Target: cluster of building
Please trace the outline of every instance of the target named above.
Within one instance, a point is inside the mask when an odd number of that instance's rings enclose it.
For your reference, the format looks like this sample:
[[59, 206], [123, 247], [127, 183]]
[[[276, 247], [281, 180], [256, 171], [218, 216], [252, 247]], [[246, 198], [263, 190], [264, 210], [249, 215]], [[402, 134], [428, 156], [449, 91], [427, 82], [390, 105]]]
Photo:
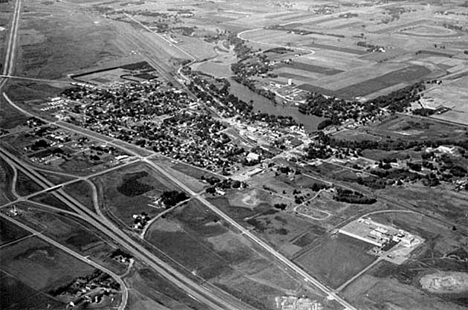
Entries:
[[68, 284], [48, 293], [61, 300], [66, 300], [68, 304], [66, 308], [75, 308], [82, 309], [87, 304], [97, 304], [102, 302], [105, 297], [112, 297], [119, 293], [120, 285], [110, 276], [97, 269], [95, 272], [87, 276], [77, 278]]
[[142, 83], [134, 85], [124, 85], [116, 89], [78, 88], [67, 91], [64, 95], [78, 103], [74, 106], [60, 112], [62, 116], [66, 115], [71, 122], [97, 132], [159, 152], [163, 155], [214, 171], [219, 171], [232, 168], [235, 162], [242, 162], [243, 151], [223, 132], [227, 126], [212, 117], [209, 113], [198, 111], [195, 102], [184, 92], [163, 86], [158, 82], [152, 83]]
[[40, 111], [59, 110], [62, 110], [70, 103], [69, 100], [59, 97], [53, 97], [55, 98], [51, 98], [50, 101], [44, 103], [42, 108], [40, 108]]
[[133, 224], [134, 222], [133, 228], [137, 230], [143, 230], [148, 223], [151, 219], [145, 212], [140, 213], [142, 214], [135, 214], [131, 217], [133, 217]]
[[414, 249], [425, 240], [420, 237], [400, 229], [373, 221], [370, 217], [365, 218], [360, 218], [346, 225], [338, 230], [341, 233], [371, 244], [376, 246], [369, 253], [379, 256], [383, 256], [387, 259], [395, 263], [400, 264], [405, 261], [409, 254]]
[[109, 167], [119, 163], [128, 156], [111, 146], [97, 143], [84, 136], [79, 135], [59, 128], [55, 126], [45, 125], [40, 121], [38, 123], [34, 118], [27, 121], [26, 125], [33, 129], [26, 133], [22, 133], [21, 141], [24, 137], [25, 143], [21, 142], [22, 150], [25, 151], [31, 161], [42, 164], [59, 166], [63, 162], [71, 160], [78, 156], [89, 162], [90, 166], [95, 166], [101, 164]]
[[312, 300], [304, 296], [299, 297], [293, 296], [279, 296], [275, 298], [276, 304], [276, 309], [287, 310], [322, 310], [324, 306], [315, 300]]

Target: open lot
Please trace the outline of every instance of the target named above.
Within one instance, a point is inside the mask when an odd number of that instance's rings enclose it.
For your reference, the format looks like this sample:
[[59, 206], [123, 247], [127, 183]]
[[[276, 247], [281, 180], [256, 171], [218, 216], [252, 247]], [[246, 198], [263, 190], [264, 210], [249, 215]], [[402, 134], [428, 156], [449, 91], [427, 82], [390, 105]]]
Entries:
[[333, 287], [338, 287], [367, 266], [377, 258], [366, 253], [373, 246], [361, 241], [340, 234], [324, 239], [319, 245], [297, 258], [295, 260], [300, 266], [322, 281]]

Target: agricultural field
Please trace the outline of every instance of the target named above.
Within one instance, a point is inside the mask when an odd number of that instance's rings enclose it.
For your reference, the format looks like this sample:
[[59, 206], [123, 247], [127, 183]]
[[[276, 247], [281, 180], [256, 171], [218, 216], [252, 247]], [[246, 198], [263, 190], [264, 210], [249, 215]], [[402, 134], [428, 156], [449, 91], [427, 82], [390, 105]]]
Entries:
[[[333, 139], [356, 142], [370, 141], [384, 144], [429, 141], [467, 141], [468, 112], [466, 86], [468, 79], [468, 7], [464, 0], [416, 2], [291, 1], [119, 0], [22, 1], [14, 73], [2, 90], [23, 108], [51, 122], [37, 125], [0, 99], [0, 146], [29, 164], [53, 184], [78, 180], [60, 189], [100, 216], [105, 216], [133, 240], [214, 294], [229, 300], [227, 293], [259, 310], [281, 309], [278, 296], [306, 296], [321, 303], [325, 310], [340, 310], [344, 308], [295, 273], [271, 254], [229, 224], [199, 200], [201, 196], [358, 309], [462, 309], [468, 307], [465, 291], [454, 294], [431, 291], [420, 280], [435, 275], [467, 274], [468, 195], [465, 190], [467, 160], [460, 151], [449, 159], [463, 176], [429, 188], [408, 180], [387, 180], [386, 189], [375, 189], [365, 182], [377, 160], [411, 158], [409, 169], [426, 159], [421, 147], [388, 152], [377, 149], [362, 150], [363, 157], [346, 161], [348, 150], [332, 149], [336, 154], [327, 159], [314, 159], [312, 147], [307, 157], [298, 153], [308, 151], [306, 143], [327, 143], [314, 138], [318, 124], [326, 118], [342, 117], [323, 113], [323, 117], [302, 114], [301, 102], [314, 99], [307, 91], [363, 102], [423, 80], [426, 88], [412, 105], [440, 109], [432, 118], [394, 114], [357, 129], [338, 130]], [[96, 134], [79, 134], [61, 129], [50, 113], [58, 107], [52, 102], [74, 82], [92, 83], [111, 92], [118, 83], [165, 81], [172, 95], [191, 88], [190, 99], [201, 104], [186, 109], [187, 114], [206, 113], [211, 94], [195, 89], [185, 67], [230, 81], [229, 93], [253, 105], [252, 111], [292, 117], [304, 125], [310, 139], [292, 141], [297, 148], [269, 161], [267, 152], [280, 153], [279, 145], [249, 150], [263, 144], [243, 139], [234, 127], [225, 130], [247, 152], [259, 153], [262, 163], [253, 167], [243, 167], [233, 178], [247, 178], [241, 187], [225, 189], [208, 184], [206, 177], [226, 178], [161, 156], [121, 140], [119, 134], [102, 138], [109, 143], [96, 142]], [[140, 261], [137, 254], [129, 269], [125, 258], [110, 258], [120, 246], [77, 215], [50, 191], [3, 209], [12, 216], [17, 207], [21, 215], [14, 218], [121, 276], [130, 290], [127, 310], [156, 309], [204, 310], [206, 306]], [[67, 306], [47, 293], [96, 269], [0, 218], [0, 309], [62, 309]], [[366, 214], [376, 221], [409, 231], [427, 241], [412, 252], [409, 261], [397, 266], [366, 253], [374, 246], [334, 232], [347, 223]], [[23, 173], [14, 171], [0, 158], [0, 207], [18, 196], [26, 196], [42, 189]], [[0, 0], [0, 57], [5, 54], [13, 3]], [[129, 132], [162, 120], [131, 115], [120, 125], [101, 123], [114, 131]], [[145, 163], [149, 159], [196, 194], [189, 198], [172, 180]], [[180, 204], [166, 204], [165, 195], [186, 197]], [[130, 85], [122, 98], [140, 100]], [[372, 267], [344, 288], [340, 287], [372, 263]], [[261, 167], [259, 174], [248, 176], [240, 171]], [[81, 102], [62, 101], [76, 112]], [[422, 176], [429, 169], [420, 169], [411, 176]], [[135, 152], [135, 157], [125, 153], [118, 146]], [[416, 211], [402, 215], [391, 210]], [[13, 174], [19, 180], [12, 189]], [[223, 111], [214, 119], [223, 121]]]
[[468, 105], [465, 103], [468, 98], [465, 85], [468, 83], [468, 77], [464, 77], [451, 81], [444, 81], [442, 85], [437, 86], [429, 90], [425, 94], [425, 102], [429, 101], [432, 106], [437, 107], [441, 106], [451, 109], [445, 113], [433, 115], [434, 118], [460, 124], [468, 125]]
[[[78, 8], [74, 8], [66, 3], [54, 3], [50, 5], [44, 2], [33, 1], [24, 4], [24, 10], [36, 13], [22, 15], [20, 31], [21, 40], [19, 50], [17, 74], [33, 77], [49, 79], [63, 78], [69, 73], [81, 68], [93, 66], [107, 59], [111, 60], [118, 57], [123, 57], [131, 50], [125, 50], [117, 37], [115, 27], [98, 16], [94, 15], [88, 15]], [[22, 83], [17, 86], [32, 89]], [[63, 40], [60, 38], [73, 38], [73, 40]], [[53, 11], [53, 16], [49, 13]]]

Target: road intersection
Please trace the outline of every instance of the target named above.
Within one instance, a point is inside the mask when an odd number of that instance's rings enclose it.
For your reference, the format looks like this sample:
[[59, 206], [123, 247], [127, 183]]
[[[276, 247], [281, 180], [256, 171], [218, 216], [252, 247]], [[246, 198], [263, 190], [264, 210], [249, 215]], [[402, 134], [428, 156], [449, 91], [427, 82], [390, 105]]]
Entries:
[[[44, 189], [40, 192], [49, 192], [66, 205], [83, 219], [116, 242], [137, 259], [151, 268], [180, 288], [193, 298], [206, 305], [208, 309], [249, 310], [254, 308], [231, 296], [221, 291], [214, 292], [202, 284], [196, 282], [157, 257], [138, 242], [119, 228], [101, 213], [97, 214], [63, 191], [63, 186], [81, 180], [80, 178], [61, 184], [53, 184], [31, 166], [19, 159], [3, 148], [0, 148], [0, 153], [10, 165], [27, 176]], [[111, 145], [133, 156], [138, 161], [144, 162], [153, 169], [171, 180], [175, 184], [199, 201], [250, 240], [268, 252], [282, 264], [287, 267], [313, 287], [321, 291], [331, 299], [335, 300], [346, 309], [355, 310], [353, 306], [336, 294], [333, 290], [310, 275], [254, 234], [231, 218], [199, 194], [194, 192], [182, 182], [149, 158], [145, 157], [134, 151], [138, 147], [127, 148], [121, 141], [117, 142], [94, 132], [63, 122], [52, 122], [45, 119], [41, 119], [48, 124], [53, 124], [62, 128]], [[10, 105], [26, 115], [37, 117], [37, 116], [21, 108], [11, 100], [2, 90], [11, 75], [13, 76], [22, 2], [21, 0], [16, 0], [9, 38], [7, 44], [6, 57], [0, 83], [0, 89], [4, 98]], [[104, 269], [96, 263], [83, 257], [44, 235], [0, 212], [0, 216], [13, 222], [23, 228], [34, 233], [42, 239], [97, 268]], [[124, 309], [127, 303], [128, 292], [122, 279], [108, 270], [104, 270], [120, 282], [123, 290], [122, 302], [119, 308]], [[17, 201], [13, 201], [2, 206], [3, 207], [27, 200], [23, 197]]]

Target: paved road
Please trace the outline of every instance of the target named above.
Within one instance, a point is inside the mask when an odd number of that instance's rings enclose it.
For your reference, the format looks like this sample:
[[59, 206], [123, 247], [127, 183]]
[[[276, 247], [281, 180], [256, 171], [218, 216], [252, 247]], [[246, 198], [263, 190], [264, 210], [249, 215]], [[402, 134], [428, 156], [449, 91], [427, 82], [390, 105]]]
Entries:
[[34, 235], [40, 238], [58, 248], [78, 259], [93, 267], [98, 269], [111, 276], [120, 285], [122, 294], [122, 300], [118, 308], [120, 310], [125, 310], [128, 300], [128, 290], [122, 278], [110, 270], [75, 252], [66, 247], [61, 244], [24, 224], [0, 212], [0, 217], [1, 217], [30, 232]]
[[338, 295], [330, 288], [318, 281], [288, 259], [278, 252], [265, 242], [231, 218], [207, 200], [203, 197], [199, 196], [183, 183], [171, 175], [162, 168], [153, 162], [147, 159], [143, 159], [147, 164], [155, 169], [168, 178], [180, 187], [193, 196], [231, 225], [240, 231], [245, 236], [253, 241], [271, 254], [277, 259], [287, 266], [297, 274], [301, 276], [306, 282], [309, 282], [321, 290], [328, 296], [334, 299], [347, 309], [356, 309], [350, 304]]
[[[339, 296], [329, 287], [323, 284], [296, 265], [291, 261], [278, 252], [265, 242], [259, 238], [232, 219], [204, 198], [199, 196], [184, 184], [148, 158], [140, 156], [138, 153], [130, 149], [123, 147], [122, 144], [117, 144], [111, 141], [106, 137], [100, 137], [101, 135], [96, 133], [92, 133], [91, 137], [96, 140], [106, 143], [122, 150], [140, 159], [173, 181], [177, 185], [185, 191], [198, 199], [215, 213], [235, 227], [243, 234], [269, 252], [280, 261], [291, 269], [307, 282], [311, 283], [325, 293], [329, 297], [334, 299], [346, 308], [350, 310], [356, 310], [353, 306]], [[55, 122], [54, 125], [78, 133], [82, 135], [89, 136], [89, 130], [64, 122]], [[5, 98], [9, 101], [12, 106], [23, 112], [32, 116], [34, 115], [22, 109], [9, 99], [7, 95], [3, 94]], [[106, 224], [114, 226], [109, 220], [105, 219]], [[130, 238], [122, 232], [126, 238]], [[42, 121], [50, 122], [44, 119]], [[135, 149], [136, 145], [131, 147]], [[54, 184], [48, 187], [56, 186]]]
[[10, 75], [6, 75], [2, 74], [1, 73], [0, 78], [7, 79], [16, 79], [30, 81], [36, 81], [40, 82], [53, 83], [70, 84], [74, 82], [73, 80], [66, 81], [64, 80], [54, 80], [44, 79], [25, 77], [16, 76]]
[[[15, 61], [17, 36], [19, 26], [21, 9], [22, 5], [22, 0], [16, 0], [15, 6], [13, 15], [7, 47], [6, 52], [3, 70], [3, 75], [13, 75]], [[2, 88], [8, 79], [4, 77], [0, 83], [0, 89]]]
[[[219, 296], [206, 288], [190, 279], [157, 257], [152, 253], [113, 224], [110, 220], [97, 215], [81, 204], [72, 197], [63, 192], [61, 188], [50, 193], [80, 215], [90, 224], [111, 238], [122, 246], [124, 250], [130, 253], [138, 260], [144, 263], [190, 295], [190, 296], [208, 307], [206, 309], [225, 310], [223, 309], [234, 310], [242, 309], [249, 310], [254, 308], [238, 300], [225, 295]], [[44, 177], [19, 160], [4, 149], [0, 148], [0, 153], [11, 162], [22, 172], [43, 188], [50, 188], [56, 186], [49, 181]]]
[[[232, 300], [228, 301], [210, 293], [203, 287], [189, 279], [155, 256], [119, 229], [110, 221], [93, 213], [79, 202], [65, 193], [60, 187], [51, 193], [87, 220], [91, 224], [118, 242], [128, 251], [137, 258], [146, 263], [165, 277], [195, 298], [213, 309], [230, 309], [235, 310], [252, 308], [244, 304], [231, 305]], [[337, 295], [328, 287], [324, 285], [275, 250], [265, 242], [243, 227], [205, 199], [199, 196], [184, 184], [146, 157], [141, 159], [170, 179], [176, 184], [199, 200], [226, 221], [236, 228], [253, 241], [269, 252], [280, 261], [286, 265], [307, 281], [311, 283], [348, 309], [355, 309], [353, 306]], [[21, 0], [17, 0], [7, 49], [5, 66], [2, 74], [8, 76], [13, 75], [15, 53], [21, 6]], [[0, 149], [1, 153], [11, 161], [20, 170], [46, 190], [56, 186], [44, 177], [4, 150]], [[64, 123], [60, 124], [56, 123], [60, 127], [65, 128], [96, 139], [96, 135], [68, 126]], [[4, 97], [15, 107], [27, 115], [36, 116], [16, 106], [3, 92]], [[120, 145], [113, 145], [140, 158], [140, 156], [131, 150], [124, 148]], [[1, 89], [8, 79], [4, 77], [0, 84]], [[181, 50], [183, 52], [193, 59], [193, 56]], [[106, 139], [107, 144], [114, 144]]]

